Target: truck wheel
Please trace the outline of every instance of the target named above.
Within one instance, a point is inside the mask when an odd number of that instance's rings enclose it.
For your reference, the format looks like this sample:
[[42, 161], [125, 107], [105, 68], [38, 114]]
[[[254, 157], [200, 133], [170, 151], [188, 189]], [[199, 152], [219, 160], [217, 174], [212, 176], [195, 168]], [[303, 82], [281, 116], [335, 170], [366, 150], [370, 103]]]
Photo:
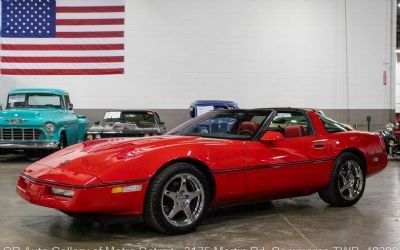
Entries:
[[366, 167], [362, 161], [357, 155], [347, 152], [342, 154], [336, 159], [330, 179], [328, 186], [324, 189], [319, 192], [320, 198], [327, 203], [334, 206], [344, 207], [351, 206], [355, 204], [359, 201], [363, 194], [365, 187]]
[[67, 145], [66, 138], [64, 133], [62, 133], [60, 134], [59, 143], [58, 150], [60, 150], [66, 147]]
[[189, 232], [195, 228], [200, 222], [204, 215], [210, 201], [211, 193], [207, 180], [203, 173], [194, 166], [187, 163], [175, 163], [164, 169], [158, 174], [154, 178], [150, 183], [145, 201], [144, 214], [144, 220], [148, 227], [165, 234], [180, 234]]

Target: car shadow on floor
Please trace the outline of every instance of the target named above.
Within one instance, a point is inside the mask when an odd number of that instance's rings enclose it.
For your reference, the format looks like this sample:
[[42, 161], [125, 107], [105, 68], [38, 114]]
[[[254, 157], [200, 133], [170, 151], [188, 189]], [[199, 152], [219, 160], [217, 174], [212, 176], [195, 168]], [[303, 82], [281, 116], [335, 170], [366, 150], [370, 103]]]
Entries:
[[[72, 218], [62, 214], [58, 216], [40, 217], [26, 217], [22, 218], [23, 225], [39, 233], [65, 241], [78, 242], [88, 241], [93, 243], [107, 241], [114, 241], [128, 239], [150, 239], [163, 237], [164, 236], [149, 229], [141, 222], [137, 218], [127, 217], [108, 217], [104, 218], [100, 216], [81, 218]], [[261, 220], [274, 221], [277, 223], [283, 223], [281, 213], [290, 215], [294, 213], [315, 214], [316, 205], [307, 198], [302, 201], [298, 199], [293, 202], [287, 199], [275, 202], [279, 204], [276, 206], [271, 202], [267, 202], [243, 205], [226, 208], [220, 208], [209, 211], [201, 224], [196, 230], [196, 234], [205, 234], [210, 230], [217, 232], [222, 231], [226, 228], [235, 225], [242, 225], [250, 227]], [[323, 210], [332, 208], [319, 204], [318, 208], [322, 214]]]

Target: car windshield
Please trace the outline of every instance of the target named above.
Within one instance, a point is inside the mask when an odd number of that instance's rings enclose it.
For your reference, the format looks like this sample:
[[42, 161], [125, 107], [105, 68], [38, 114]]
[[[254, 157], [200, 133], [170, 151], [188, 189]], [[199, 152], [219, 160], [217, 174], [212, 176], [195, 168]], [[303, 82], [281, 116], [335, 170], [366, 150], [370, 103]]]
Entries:
[[109, 123], [121, 122], [122, 123], [130, 123], [135, 124], [139, 127], [153, 127], [156, 123], [155, 115], [154, 112], [148, 111], [133, 112], [121, 111], [109, 111], [111, 112], [106, 112], [104, 118], [104, 122]]
[[216, 111], [211, 111], [186, 122], [166, 134], [172, 135], [179, 135], [196, 136], [216, 138], [241, 139], [251, 139], [259, 130], [266, 119], [270, 116], [271, 112], [270, 110], [218, 110]]
[[8, 99], [7, 108], [63, 108], [63, 104], [61, 96], [53, 94], [43, 93], [28, 93], [24, 94], [13, 94], [8, 96]]

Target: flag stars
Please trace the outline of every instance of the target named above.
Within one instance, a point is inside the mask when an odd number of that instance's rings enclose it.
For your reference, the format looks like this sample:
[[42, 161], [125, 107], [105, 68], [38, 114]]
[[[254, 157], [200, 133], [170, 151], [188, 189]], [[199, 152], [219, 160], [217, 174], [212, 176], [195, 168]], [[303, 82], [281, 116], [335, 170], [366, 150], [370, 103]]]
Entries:
[[13, 37], [54, 37], [56, 30], [55, 18], [56, 16], [55, 10], [56, 6], [56, 0], [3, 0], [3, 18], [2, 23], [6, 28], [3, 29], [3, 34], [10, 34], [4, 36]]

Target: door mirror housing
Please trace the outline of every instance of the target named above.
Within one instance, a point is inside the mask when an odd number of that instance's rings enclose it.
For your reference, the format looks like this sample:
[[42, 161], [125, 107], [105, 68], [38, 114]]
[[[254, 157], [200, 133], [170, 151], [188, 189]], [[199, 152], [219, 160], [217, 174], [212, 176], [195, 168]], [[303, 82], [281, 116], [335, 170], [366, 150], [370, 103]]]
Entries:
[[100, 124], [100, 121], [96, 121], [93, 123], [97, 126], [101, 125]]
[[274, 142], [284, 140], [284, 135], [283, 137], [282, 133], [274, 131], [268, 131], [262, 136], [261, 141], [264, 142], [270, 143]]
[[159, 121], [159, 124], [164, 125], [165, 125], [165, 121]]
[[70, 103], [68, 105], [68, 110], [73, 110], [73, 105], [74, 104]]

